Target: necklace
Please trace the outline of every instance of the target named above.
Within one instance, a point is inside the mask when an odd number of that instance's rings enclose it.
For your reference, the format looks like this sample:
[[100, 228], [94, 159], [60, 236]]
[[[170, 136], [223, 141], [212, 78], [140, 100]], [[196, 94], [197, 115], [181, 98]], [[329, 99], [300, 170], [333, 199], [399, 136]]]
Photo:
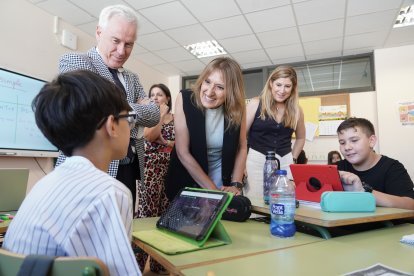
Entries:
[[277, 111], [282, 110], [282, 107], [280, 107], [276, 105], [276, 111], [279, 112]]

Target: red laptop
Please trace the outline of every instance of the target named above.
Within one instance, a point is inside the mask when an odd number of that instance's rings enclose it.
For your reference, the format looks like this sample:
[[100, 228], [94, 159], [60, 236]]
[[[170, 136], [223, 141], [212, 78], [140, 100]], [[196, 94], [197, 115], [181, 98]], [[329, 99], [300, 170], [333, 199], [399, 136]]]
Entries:
[[321, 194], [326, 191], [343, 191], [343, 188], [336, 165], [308, 164], [291, 164], [290, 167], [291, 171], [296, 187], [296, 199], [301, 200], [315, 202], [320, 202], [321, 198]]

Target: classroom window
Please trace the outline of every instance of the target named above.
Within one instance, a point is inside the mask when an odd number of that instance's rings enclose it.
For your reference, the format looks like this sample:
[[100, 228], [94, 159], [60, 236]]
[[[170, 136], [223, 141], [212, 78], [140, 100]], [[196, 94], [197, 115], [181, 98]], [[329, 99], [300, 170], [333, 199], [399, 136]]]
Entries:
[[[288, 64], [293, 66], [297, 72], [299, 92], [300, 96], [309, 96], [344, 93], [375, 91], [374, 78], [373, 53], [360, 55], [334, 58]], [[267, 79], [271, 73], [278, 65], [243, 70], [246, 92], [246, 98], [251, 98], [260, 94]], [[184, 89], [189, 88], [194, 83], [198, 76], [182, 77], [182, 85]]]

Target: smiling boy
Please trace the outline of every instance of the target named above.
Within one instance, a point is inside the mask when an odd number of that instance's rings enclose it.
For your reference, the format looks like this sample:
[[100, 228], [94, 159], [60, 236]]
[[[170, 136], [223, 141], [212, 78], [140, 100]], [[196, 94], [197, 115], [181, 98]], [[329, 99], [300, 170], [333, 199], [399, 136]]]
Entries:
[[399, 161], [377, 153], [373, 149], [377, 141], [374, 128], [371, 122], [367, 119], [354, 117], [346, 120], [339, 125], [337, 132], [340, 146], [340, 150], [345, 159], [337, 163], [341, 179], [344, 185], [344, 189], [348, 191], [359, 191], [372, 192], [376, 199], [376, 205], [379, 206], [409, 209], [414, 209], [414, 185], [407, 171]]

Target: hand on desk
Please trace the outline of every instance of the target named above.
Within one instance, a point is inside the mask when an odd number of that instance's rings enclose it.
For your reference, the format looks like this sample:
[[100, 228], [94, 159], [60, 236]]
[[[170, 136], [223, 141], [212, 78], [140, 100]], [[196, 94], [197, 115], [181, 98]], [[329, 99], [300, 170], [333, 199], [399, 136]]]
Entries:
[[241, 190], [234, 186], [223, 186], [221, 189], [222, 191], [234, 193], [232, 194], [236, 195], [241, 195]]

